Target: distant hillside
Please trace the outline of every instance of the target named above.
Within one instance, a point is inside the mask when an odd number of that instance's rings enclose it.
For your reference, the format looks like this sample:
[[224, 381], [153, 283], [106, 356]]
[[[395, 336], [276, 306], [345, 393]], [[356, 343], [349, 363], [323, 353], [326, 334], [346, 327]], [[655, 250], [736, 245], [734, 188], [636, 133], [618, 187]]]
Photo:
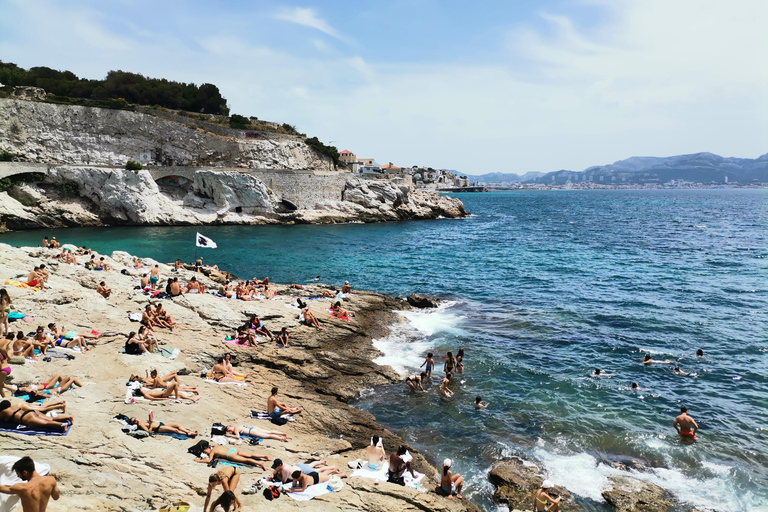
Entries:
[[498, 183], [511, 182], [531, 182], [552, 185], [563, 185], [567, 183], [588, 182], [607, 184], [629, 184], [664, 183], [674, 180], [681, 180], [697, 183], [723, 183], [727, 180], [730, 184], [768, 183], [768, 153], [755, 159], [724, 157], [710, 153], [699, 153], [666, 157], [633, 157], [606, 165], [590, 167], [582, 171], [559, 170], [547, 173], [531, 172], [521, 176], [515, 174], [493, 173], [469, 177], [472, 182]]
[[532, 181], [536, 178], [545, 175], [541, 172], [532, 171], [521, 175], [513, 173], [489, 173], [481, 175], [466, 175], [471, 182], [496, 183], [511, 183], [527, 181]]

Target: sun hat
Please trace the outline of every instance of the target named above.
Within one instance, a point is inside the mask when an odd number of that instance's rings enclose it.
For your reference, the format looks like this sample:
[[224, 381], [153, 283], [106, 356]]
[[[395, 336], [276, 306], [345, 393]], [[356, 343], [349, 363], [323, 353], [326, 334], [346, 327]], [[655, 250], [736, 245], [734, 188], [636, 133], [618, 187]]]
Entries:
[[451, 467], [452, 463], [452, 461], [450, 458], [446, 458], [443, 463], [443, 466], [447, 467]]
[[553, 483], [549, 480], [547, 479], [542, 482], [541, 487], [545, 489], [548, 489], [553, 487]]

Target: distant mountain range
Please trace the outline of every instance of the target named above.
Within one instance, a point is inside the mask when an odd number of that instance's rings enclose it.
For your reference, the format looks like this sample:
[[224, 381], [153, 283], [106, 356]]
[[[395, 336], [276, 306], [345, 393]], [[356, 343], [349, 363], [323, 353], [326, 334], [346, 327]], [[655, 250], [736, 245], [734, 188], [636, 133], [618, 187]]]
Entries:
[[768, 153], [755, 159], [724, 157], [710, 153], [703, 152], [693, 154], [668, 157], [633, 157], [606, 165], [590, 167], [582, 171], [561, 170], [547, 173], [531, 172], [521, 175], [506, 173], [492, 173], [476, 176], [467, 176], [473, 182], [496, 183], [531, 182], [558, 185], [562, 185], [568, 182], [591, 182], [609, 184], [630, 184], [665, 183], [674, 180], [683, 180], [698, 183], [722, 183], [726, 182], [739, 184], [768, 182]]

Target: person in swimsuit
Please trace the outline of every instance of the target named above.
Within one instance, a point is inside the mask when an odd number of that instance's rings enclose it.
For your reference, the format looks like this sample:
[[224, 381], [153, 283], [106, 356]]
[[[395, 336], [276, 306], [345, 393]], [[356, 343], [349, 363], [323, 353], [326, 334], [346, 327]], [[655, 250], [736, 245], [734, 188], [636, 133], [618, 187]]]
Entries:
[[544, 480], [538, 490], [534, 494], [534, 512], [558, 512], [561, 498], [553, 498], [546, 493], [555, 486], [548, 480]]
[[190, 396], [181, 396], [178, 382], [173, 381], [167, 384], [167, 388], [163, 389], [162, 388], [150, 389], [143, 387], [138, 388], [132, 393], [137, 397], [142, 397], [148, 400], [155, 401], [169, 399], [172, 395], [176, 400], [180, 400], [183, 398], [195, 402], [199, 401], [200, 397]]
[[696, 356], [700, 358], [702, 358], [704, 354], [702, 349], [697, 349], [696, 352]]
[[42, 398], [46, 393], [43, 391], [50, 391], [50, 394], [58, 395], [72, 388], [73, 386], [82, 387], [82, 383], [76, 378], [69, 376], [56, 374], [39, 384], [31, 384], [27, 386], [19, 386], [14, 395], [19, 396], [25, 394], [30, 395], [30, 399], [34, 396], [38, 396]]
[[236, 512], [243, 507], [237, 505], [238, 501], [233, 491], [224, 491], [219, 498], [212, 503], [210, 508], [207, 512], [229, 512], [231, 508], [233, 512]]
[[371, 437], [371, 444], [365, 448], [365, 455], [369, 469], [375, 471], [381, 468], [386, 458], [386, 453], [383, 444], [382, 438], [378, 436]]
[[344, 285], [341, 288], [341, 292], [344, 293], [351, 293], [351, 287], [348, 281], [345, 281]]
[[59, 500], [60, 494], [55, 478], [49, 475], [43, 476], [39, 475], [36, 471], [34, 462], [29, 456], [25, 456], [13, 463], [12, 470], [25, 483], [17, 483], [10, 486], [4, 485], [0, 485], [0, 493], [16, 495], [20, 498], [23, 512], [45, 512], [50, 498], [54, 500]]
[[163, 389], [167, 388], [169, 383], [173, 382], [177, 383], [181, 392], [190, 392], [198, 395], [200, 394], [196, 386], [186, 386], [181, 383], [176, 372], [172, 372], [160, 378], [156, 369], [152, 369], [147, 378], [143, 379], [142, 380], [146, 386], [151, 389]]
[[152, 353], [156, 352], [160, 352], [159, 344], [156, 338], [149, 333], [149, 329], [143, 325], [139, 329], [136, 337], [145, 347], [147, 352]]
[[[5, 348], [0, 347], [0, 397], [5, 397], [5, 389], [6, 389], [5, 381], [8, 376], [10, 376], [12, 370], [8, 363], [10, 360], [10, 356]], [[14, 390], [11, 388], [6, 388], [11, 391]]]
[[256, 315], [253, 315], [248, 324], [246, 324], [248, 327], [257, 333], [269, 337], [272, 342], [274, 340], [274, 336], [264, 323], [260, 321]]
[[107, 287], [105, 281], [101, 281], [98, 286], [96, 290], [97, 292], [105, 298], [108, 299], [112, 292], [112, 289]]
[[[305, 474], [300, 470], [296, 470], [291, 474], [292, 480], [292, 484], [289, 489], [283, 488], [284, 492], [288, 493], [293, 492], [301, 492], [305, 491], [307, 487], [319, 483], [324, 483], [329, 481], [332, 475], [327, 473], [321, 473], [314, 471]], [[346, 475], [338, 475], [342, 478], [346, 478]]]
[[6, 335], [10, 332], [10, 328], [8, 320], [8, 315], [10, 312], [11, 299], [6, 289], [2, 288], [0, 291], [0, 335]]
[[422, 385], [422, 382], [425, 377], [425, 373], [423, 372], [418, 376], [410, 376], [405, 379], [405, 383], [406, 383], [410, 390], [415, 391], [417, 388], [423, 391], [425, 391]]
[[464, 355], [464, 349], [460, 348], [457, 353], [456, 358], [456, 371], [459, 373], [463, 373], [464, 369], [463, 361]]
[[448, 378], [443, 378], [441, 382], [441, 384], [439, 388], [439, 393], [447, 398], [448, 398], [452, 397], [454, 393], [448, 388], [448, 386], [450, 382]]
[[235, 489], [240, 479], [241, 471], [239, 468], [230, 466], [225, 466], [209, 476], [206, 497], [203, 509], [204, 511], [208, 509], [208, 505], [213, 491], [218, 485], [222, 486], [224, 491], [231, 491], [235, 497], [235, 507], [241, 509], [242, 505], [234, 494]]
[[256, 427], [242, 426], [231, 425], [226, 427], [225, 435], [234, 438], [239, 439], [241, 435], [249, 436], [253, 438], [272, 439], [285, 442], [289, 441], [288, 435], [282, 432], [267, 430], [263, 430]]
[[73, 423], [73, 417], [61, 415], [51, 418], [40, 412], [41, 409], [32, 408], [28, 405], [23, 403], [12, 407], [10, 400], [0, 401], [0, 421], [22, 425], [29, 427], [52, 430], [66, 431], [68, 424]]
[[172, 331], [176, 324], [173, 320], [171, 314], [170, 316], [159, 301], [155, 306], [154, 316], [159, 325], [164, 327], [168, 327]]
[[128, 424], [137, 426], [139, 429], [151, 434], [160, 433], [168, 433], [186, 435], [193, 438], [197, 436], [198, 432], [195, 430], [186, 429], [179, 424], [171, 422], [167, 423], [153, 421], [153, 417], [151, 413], [149, 419], [147, 422], [142, 421], [135, 417], [129, 419]]
[[348, 317], [346, 318], [352, 317], [355, 315], [353, 311], [346, 310], [341, 307], [341, 301], [336, 301], [331, 307], [332, 312], [338, 317]]
[[267, 412], [271, 418], [278, 418], [284, 414], [289, 414], [294, 415], [302, 413], [302, 409], [298, 407], [293, 408], [282, 402], [277, 399], [278, 387], [273, 387], [271, 390], [271, 394], [268, 398], [267, 407]]
[[213, 444], [211, 444], [201, 452], [208, 455], [209, 459], [195, 459], [195, 462], [200, 462], [207, 463], [217, 458], [259, 466], [266, 471], [267, 467], [259, 460], [273, 460], [267, 455], [249, 454], [241, 452], [237, 449]]
[[316, 316], [311, 312], [308, 305], [303, 309], [302, 309], [300, 314], [299, 321], [303, 324], [309, 326], [315, 326], [319, 330], [324, 330], [320, 325], [318, 320]]
[[456, 365], [456, 360], [451, 351], [448, 351], [445, 358], [444, 363], [444, 372], [447, 379], [452, 379], [455, 371]]
[[401, 445], [396, 452], [393, 452], [390, 456], [387, 482], [398, 484], [405, 487], [404, 474], [406, 470], [410, 472], [414, 479], [416, 478], [411, 463], [412, 457], [405, 446]]
[[652, 359], [650, 354], [646, 354], [643, 359], [643, 364], [647, 365], [650, 364], [654, 363], [663, 364], [670, 364], [674, 362], [675, 361], [665, 360], [654, 360]]
[[479, 410], [480, 409], [485, 408], [489, 405], [488, 402], [482, 402], [482, 397], [478, 395], [475, 399], [474, 405], [475, 409]]
[[453, 499], [454, 493], [457, 499], [462, 500], [461, 491], [464, 481], [463, 477], [459, 473], [453, 474], [450, 470], [452, 463], [451, 459], [448, 458], [444, 460], [441, 476], [440, 490], [447, 495], [448, 499]]
[[420, 368], [426, 365], [425, 374], [428, 379], [431, 379], [432, 373], [434, 366], [433, 352], [428, 352], [427, 356], [422, 364], [419, 368]]
[[290, 348], [289, 341], [289, 332], [286, 327], [282, 327], [280, 331], [276, 335], [277, 340], [281, 347], [286, 348]]
[[695, 441], [697, 440], [696, 433], [698, 429], [698, 425], [692, 417], [687, 414], [687, 409], [685, 406], [681, 406], [681, 414], [676, 417], [673, 423], [673, 426], [679, 435], [687, 439]]

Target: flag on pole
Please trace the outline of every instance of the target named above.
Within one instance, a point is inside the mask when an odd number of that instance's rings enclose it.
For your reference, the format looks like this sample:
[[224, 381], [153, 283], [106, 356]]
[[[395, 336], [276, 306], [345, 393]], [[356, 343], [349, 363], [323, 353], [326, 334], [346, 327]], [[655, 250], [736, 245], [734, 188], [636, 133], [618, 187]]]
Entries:
[[209, 238], [202, 235], [198, 232], [196, 235], [196, 246], [198, 247], [213, 248], [217, 248], [217, 244]]

